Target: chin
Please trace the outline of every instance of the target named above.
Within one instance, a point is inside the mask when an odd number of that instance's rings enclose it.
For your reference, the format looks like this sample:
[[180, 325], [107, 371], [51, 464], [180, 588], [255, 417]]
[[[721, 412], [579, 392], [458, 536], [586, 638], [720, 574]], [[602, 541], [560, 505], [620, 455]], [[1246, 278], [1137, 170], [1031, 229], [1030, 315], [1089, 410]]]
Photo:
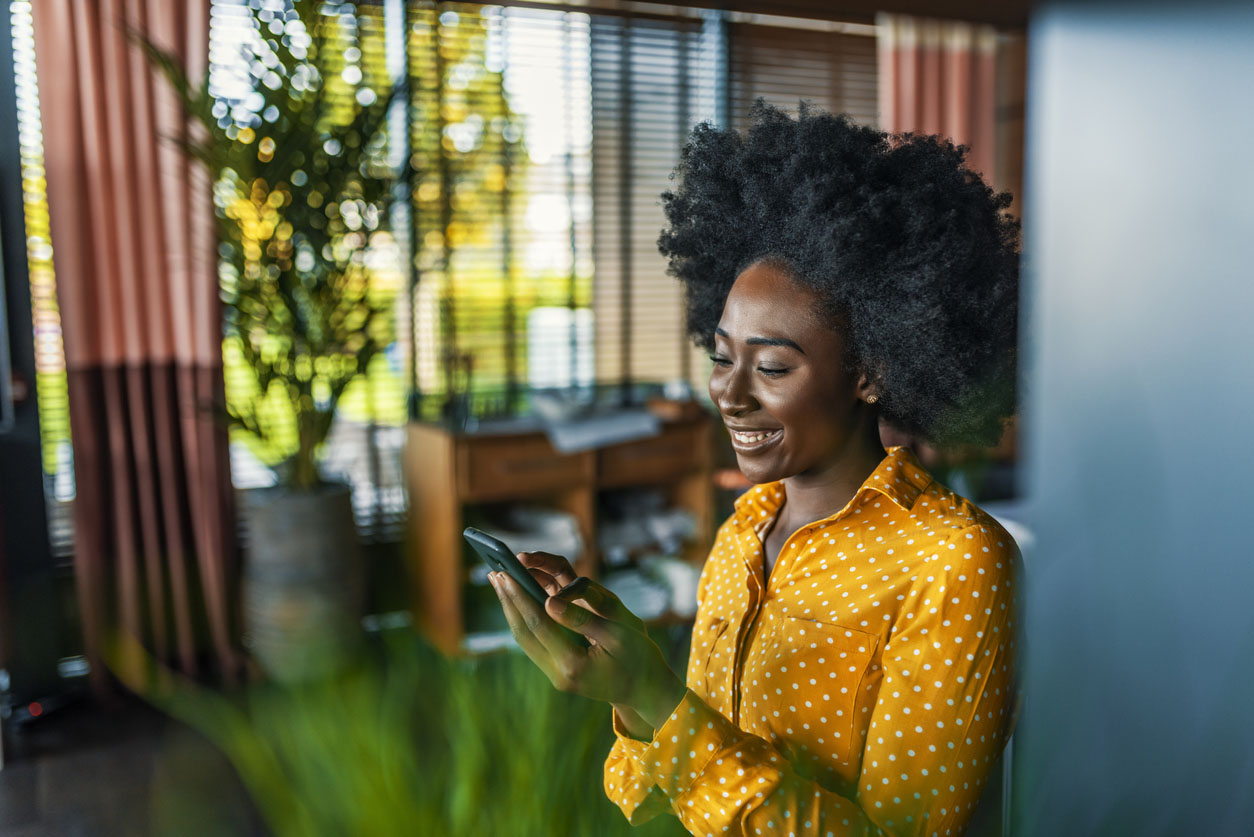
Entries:
[[750, 461], [745, 461], [737, 457], [738, 467], [748, 480], [755, 484], [763, 484], [782, 479], [789, 475], [781, 468], [773, 464]]

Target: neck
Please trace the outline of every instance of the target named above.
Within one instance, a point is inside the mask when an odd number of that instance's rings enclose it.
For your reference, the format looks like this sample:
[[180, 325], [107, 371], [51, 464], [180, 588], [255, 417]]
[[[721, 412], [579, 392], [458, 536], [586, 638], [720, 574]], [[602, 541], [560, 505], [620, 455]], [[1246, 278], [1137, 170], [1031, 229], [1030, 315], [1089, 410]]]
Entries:
[[850, 435], [847, 444], [830, 463], [821, 470], [796, 475], [783, 480], [786, 497], [781, 522], [786, 522], [790, 532], [809, 522], [827, 517], [845, 506], [886, 455], [879, 433], [878, 411], [866, 408], [856, 431]]

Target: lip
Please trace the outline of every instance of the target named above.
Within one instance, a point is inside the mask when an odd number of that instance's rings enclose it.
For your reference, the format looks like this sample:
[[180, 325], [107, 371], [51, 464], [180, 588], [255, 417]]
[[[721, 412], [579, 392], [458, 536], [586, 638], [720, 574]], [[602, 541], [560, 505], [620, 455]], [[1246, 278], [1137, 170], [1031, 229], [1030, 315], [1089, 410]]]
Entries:
[[[776, 443], [783, 436], [783, 428], [777, 428], [739, 429], [728, 426], [730, 439], [734, 450], [747, 453], [760, 451]], [[775, 432], [768, 438], [754, 443], [745, 443], [740, 441], [735, 437], [737, 432], [743, 433], [758, 432]]]

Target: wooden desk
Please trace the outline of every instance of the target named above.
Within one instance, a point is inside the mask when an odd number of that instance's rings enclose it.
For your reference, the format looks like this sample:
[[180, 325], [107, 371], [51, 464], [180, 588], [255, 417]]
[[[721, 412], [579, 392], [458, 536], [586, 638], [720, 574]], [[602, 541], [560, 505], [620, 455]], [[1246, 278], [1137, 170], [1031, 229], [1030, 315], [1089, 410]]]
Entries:
[[434, 643], [448, 653], [459, 653], [465, 628], [462, 595], [469, 574], [463, 559], [463, 509], [470, 504], [507, 501], [537, 503], [565, 511], [576, 518], [586, 549], [571, 562], [580, 575], [598, 578], [602, 563], [596, 547], [596, 510], [599, 491], [646, 486], [664, 491], [671, 505], [689, 510], [697, 520], [697, 535], [686, 558], [700, 565], [712, 539], [711, 421], [704, 416], [696, 419], [665, 423], [659, 436], [567, 455], [556, 453], [542, 432], [491, 434], [455, 434], [435, 424], [411, 424], [408, 429], [405, 463], [410, 505], [410, 530], [406, 546], [406, 560], [412, 587], [411, 598], [415, 620]]

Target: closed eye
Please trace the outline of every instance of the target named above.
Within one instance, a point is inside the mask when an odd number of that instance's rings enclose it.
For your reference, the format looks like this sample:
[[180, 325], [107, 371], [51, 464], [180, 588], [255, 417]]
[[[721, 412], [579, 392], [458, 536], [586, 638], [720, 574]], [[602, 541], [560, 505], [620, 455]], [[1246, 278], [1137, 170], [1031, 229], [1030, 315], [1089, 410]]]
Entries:
[[[758, 371], [767, 376], [773, 378], [782, 376], [791, 370], [788, 368], [780, 368], [758, 367]], [[729, 359], [711, 355], [710, 359], [714, 364], [719, 366], [728, 367], [732, 365], [732, 361]]]

